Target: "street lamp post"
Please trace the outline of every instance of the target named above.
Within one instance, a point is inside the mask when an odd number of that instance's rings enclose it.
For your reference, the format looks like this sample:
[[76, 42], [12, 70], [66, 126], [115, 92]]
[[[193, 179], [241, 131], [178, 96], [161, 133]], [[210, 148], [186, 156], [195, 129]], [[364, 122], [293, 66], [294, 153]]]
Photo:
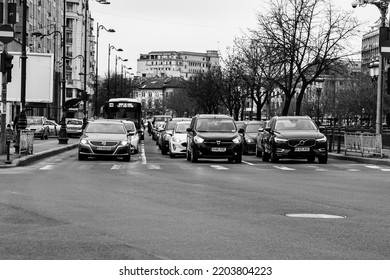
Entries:
[[320, 101], [321, 93], [323, 86], [324, 79], [320, 78], [318, 78], [315, 80], [316, 84], [316, 88], [317, 102], [317, 107], [316, 120], [318, 126], [320, 123]]
[[118, 60], [120, 60], [124, 62], [128, 61], [128, 59], [122, 59], [120, 56], [119, 58], [116, 54], [115, 63], [115, 71], [114, 86], [114, 97], [117, 97], [117, 64]]
[[111, 49], [113, 49], [119, 52], [121, 52], [124, 50], [120, 48], [117, 48], [114, 46], [110, 44], [109, 43], [108, 54], [108, 74], [107, 91], [107, 102], [110, 98], [110, 61]]
[[99, 25], [99, 23], [97, 23], [97, 27], [96, 52], [96, 60], [95, 58], [96, 64], [96, 69], [95, 80], [95, 109], [94, 116], [97, 117], [98, 115], [98, 49], [99, 31], [100, 29], [104, 29], [106, 31], [112, 33], [116, 31], [113, 29], [108, 29], [102, 25]]

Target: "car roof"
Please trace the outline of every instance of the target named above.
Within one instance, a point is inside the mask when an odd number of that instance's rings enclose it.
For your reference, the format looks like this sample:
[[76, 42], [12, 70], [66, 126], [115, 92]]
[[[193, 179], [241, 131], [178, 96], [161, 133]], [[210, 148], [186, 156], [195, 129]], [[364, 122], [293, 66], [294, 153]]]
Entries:
[[97, 119], [90, 122], [91, 123], [102, 123], [113, 124], [122, 123], [123, 125], [123, 120], [115, 119]]
[[308, 116], [275, 116], [274, 118], [283, 120], [284, 119], [312, 119]]
[[222, 118], [231, 119], [233, 118], [227, 115], [221, 114], [202, 114], [195, 116], [198, 118]]

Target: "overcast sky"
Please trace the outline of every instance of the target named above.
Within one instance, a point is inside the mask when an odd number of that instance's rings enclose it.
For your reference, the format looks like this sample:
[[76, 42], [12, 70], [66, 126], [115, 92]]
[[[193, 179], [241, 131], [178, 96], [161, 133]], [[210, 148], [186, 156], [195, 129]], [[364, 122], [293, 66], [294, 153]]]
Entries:
[[[223, 56], [228, 46], [233, 46], [233, 40], [248, 30], [256, 27], [256, 15], [264, 9], [264, 1], [260, 0], [141, 0], [108, 0], [112, 3], [108, 5], [99, 4], [94, 0], [90, 0], [90, 9], [95, 22], [95, 33], [97, 23], [107, 28], [114, 28], [116, 33], [109, 33], [100, 28], [99, 35], [99, 75], [107, 74], [108, 58], [108, 44], [124, 49], [122, 53], [111, 50], [111, 74], [114, 70], [115, 62], [115, 55], [129, 62], [122, 62], [118, 59], [118, 72], [121, 63], [132, 68], [131, 72], [136, 73], [137, 59], [141, 53], [147, 53], [151, 51], [182, 51], [205, 52], [209, 50], [219, 50]], [[335, 0], [336, 5], [354, 14], [360, 19], [368, 22], [367, 27], [380, 17], [379, 9], [372, 5], [352, 9], [351, 0]]]

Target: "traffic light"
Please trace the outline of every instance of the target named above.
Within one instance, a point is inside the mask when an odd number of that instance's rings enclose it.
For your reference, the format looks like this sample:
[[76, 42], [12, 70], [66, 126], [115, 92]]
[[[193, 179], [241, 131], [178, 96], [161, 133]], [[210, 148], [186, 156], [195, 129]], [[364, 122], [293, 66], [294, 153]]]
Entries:
[[7, 75], [7, 82], [11, 82], [12, 78], [12, 71], [13, 65], [12, 63], [13, 55], [10, 54], [4, 51], [1, 54], [1, 71], [4, 75], [5, 72]]

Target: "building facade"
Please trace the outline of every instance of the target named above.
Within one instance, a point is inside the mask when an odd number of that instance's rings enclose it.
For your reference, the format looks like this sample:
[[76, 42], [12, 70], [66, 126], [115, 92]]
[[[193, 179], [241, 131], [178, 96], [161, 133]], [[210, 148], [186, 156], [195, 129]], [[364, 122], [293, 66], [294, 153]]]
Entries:
[[137, 59], [137, 76], [144, 77], [179, 77], [187, 80], [196, 75], [202, 73], [209, 71], [211, 69], [220, 67], [218, 50], [207, 50], [206, 53], [202, 53], [183, 51], [153, 51], [146, 54], [141, 54], [139, 59]]
[[[27, 115], [42, 115], [55, 120], [59, 121], [62, 113], [62, 103], [63, 53], [62, 49], [63, 43], [62, 39], [65, 38], [65, 53], [66, 59], [65, 76], [66, 92], [65, 101], [81, 97], [85, 91], [89, 96], [84, 95], [89, 100], [93, 92], [93, 84], [94, 78], [88, 73], [92, 73], [94, 68], [94, 44], [93, 29], [94, 23], [88, 7], [88, 0], [27, 0], [27, 18], [26, 27], [27, 39], [27, 57], [29, 53], [52, 53], [54, 57], [53, 101], [51, 104], [29, 103], [26, 95], [26, 110]], [[15, 0], [17, 7], [17, 12], [19, 20], [13, 25], [15, 32], [15, 40], [7, 45], [7, 51], [21, 52], [22, 48], [22, 21], [23, 7], [22, 0]], [[83, 102], [80, 102], [79, 107], [70, 109], [70, 113], [75, 117], [83, 118]], [[12, 104], [11, 111], [13, 116], [19, 109], [19, 104]], [[65, 35], [63, 31], [64, 14], [66, 23], [65, 30]], [[27, 60], [27, 67], [34, 67], [29, 65]], [[89, 104], [86, 107], [88, 112]]]

